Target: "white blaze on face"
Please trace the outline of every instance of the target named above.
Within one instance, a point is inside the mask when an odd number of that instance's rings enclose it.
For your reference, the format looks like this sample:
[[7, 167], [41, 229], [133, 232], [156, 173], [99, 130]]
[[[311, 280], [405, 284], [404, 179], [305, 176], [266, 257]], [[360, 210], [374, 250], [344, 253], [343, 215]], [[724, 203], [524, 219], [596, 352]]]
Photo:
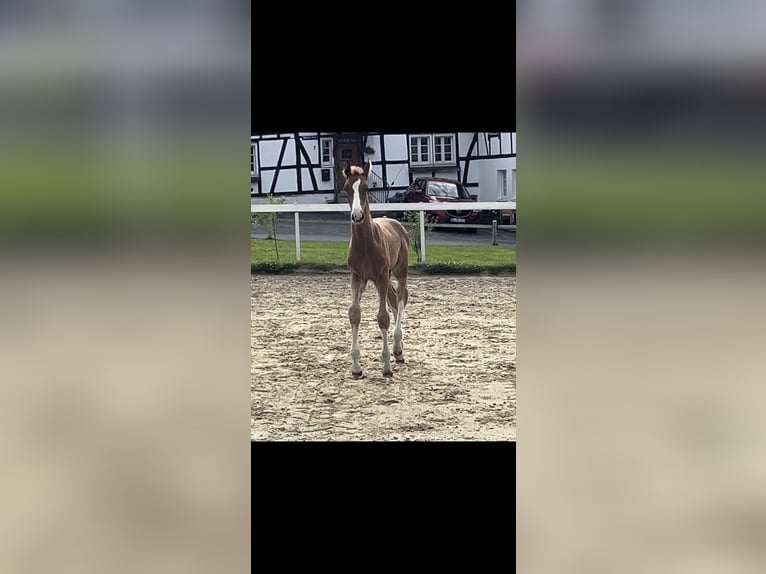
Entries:
[[359, 192], [360, 180], [358, 180], [352, 185], [353, 193], [351, 212], [351, 217], [352, 221], [360, 221], [363, 216], [363, 212], [359, 196]]

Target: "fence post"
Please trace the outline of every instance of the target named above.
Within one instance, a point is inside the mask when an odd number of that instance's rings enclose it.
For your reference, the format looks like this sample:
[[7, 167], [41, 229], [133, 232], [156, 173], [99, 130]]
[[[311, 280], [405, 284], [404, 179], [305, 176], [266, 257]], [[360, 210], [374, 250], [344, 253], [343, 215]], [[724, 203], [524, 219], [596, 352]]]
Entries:
[[294, 215], [295, 217], [295, 244], [296, 262], [300, 263], [301, 259], [300, 244], [300, 232], [299, 217], [299, 213], [297, 210]]
[[496, 219], [492, 221], [492, 245], [494, 246], [498, 245], [497, 240], [497, 226], [498, 224]]
[[425, 263], [426, 259], [426, 246], [425, 237], [424, 214], [424, 209], [419, 211], [420, 216], [419, 221], [420, 244], [421, 258], [421, 263]]

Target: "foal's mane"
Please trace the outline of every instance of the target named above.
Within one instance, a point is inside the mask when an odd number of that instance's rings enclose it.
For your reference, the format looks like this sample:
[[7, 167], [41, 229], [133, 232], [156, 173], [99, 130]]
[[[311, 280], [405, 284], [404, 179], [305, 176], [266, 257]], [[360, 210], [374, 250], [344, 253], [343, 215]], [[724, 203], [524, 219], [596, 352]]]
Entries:
[[347, 177], [353, 174], [359, 175], [363, 175], [364, 171], [362, 167], [356, 166], [347, 166], [344, 170], [344, 172]]

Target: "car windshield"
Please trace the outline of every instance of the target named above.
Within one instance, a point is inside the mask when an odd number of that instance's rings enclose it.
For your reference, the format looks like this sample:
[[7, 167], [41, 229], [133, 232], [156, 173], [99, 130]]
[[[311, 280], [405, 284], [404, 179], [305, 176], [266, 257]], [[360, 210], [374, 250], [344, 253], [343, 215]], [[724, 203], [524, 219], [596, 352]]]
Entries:
[[433, 181], [428, 183], [428, 191], [429, 195], [439, 197], [458, 198], [471, 199], [470, 195], [462, 185], [454, 183]]

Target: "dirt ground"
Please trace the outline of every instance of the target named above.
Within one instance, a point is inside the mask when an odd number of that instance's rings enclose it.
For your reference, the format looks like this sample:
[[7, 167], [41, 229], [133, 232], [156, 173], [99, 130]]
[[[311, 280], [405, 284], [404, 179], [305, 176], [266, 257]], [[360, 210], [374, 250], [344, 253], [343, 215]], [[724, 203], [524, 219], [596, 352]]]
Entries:
[[[381, 335], [376, 322], [377, 294], [371, 282], [363, 297], [359, 341], [364, 377], [355, 380], [351, 375], [349, 307], [350, 301], [350, 278], [348, 274], [261, 275], [252, 277], [251, 322], [251, 439], [284, 441], [325, 440], [516, 440], [515, 416], [516, 412], [516, 276], [409, 276], [410, 295], [402, 326], [405, 364], [392, 362], [394, 377], [382, 377]], [[394, 345], [389, 330], [389, 348]]]

